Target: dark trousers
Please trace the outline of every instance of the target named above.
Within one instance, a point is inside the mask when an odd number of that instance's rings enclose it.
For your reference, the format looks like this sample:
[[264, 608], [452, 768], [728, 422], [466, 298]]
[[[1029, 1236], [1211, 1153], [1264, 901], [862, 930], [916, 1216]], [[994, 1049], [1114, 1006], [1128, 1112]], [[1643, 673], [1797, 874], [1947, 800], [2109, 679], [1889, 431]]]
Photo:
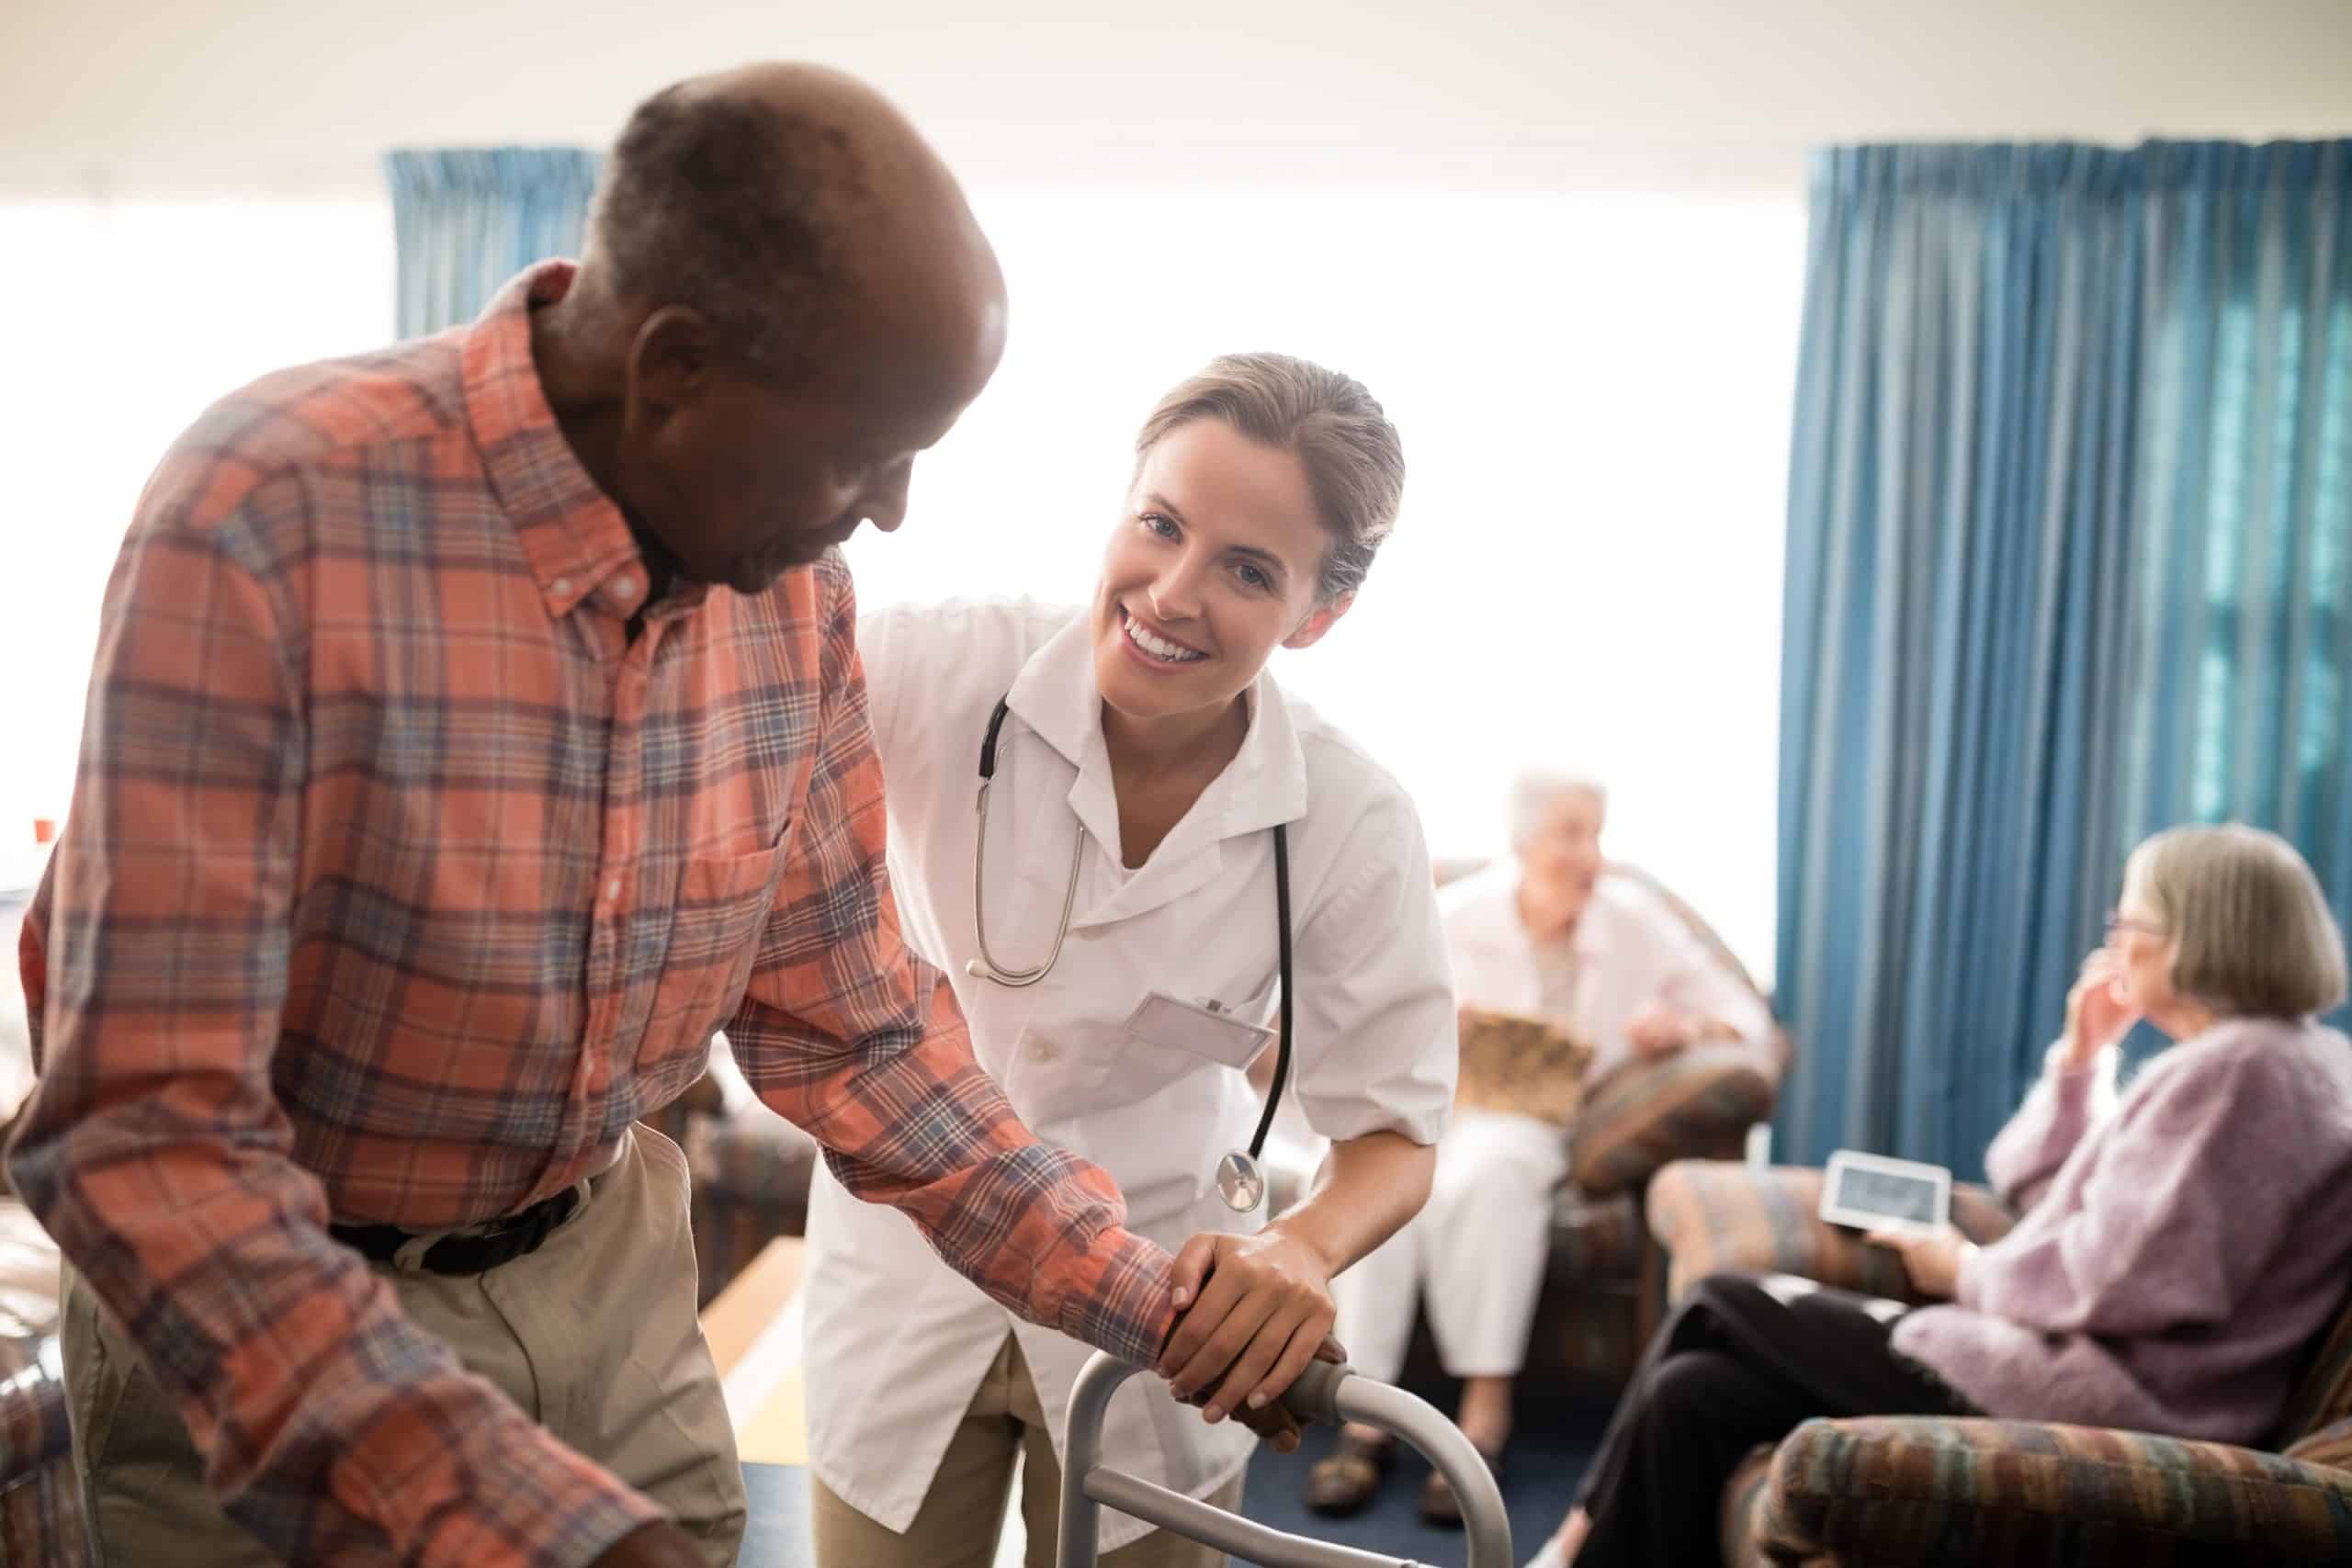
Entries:
[[1889, 1344], [1894, 1319], [1887, 1303], [1774, 1276], [1769, 1287], [1756, 1276], [1724, 1274], [1702, 1280], [1660, 1326], [1617, 1408], [1577, 1498], [1592, 1521], [1576, 1568], [1685, 1568], [1719, 1562], [1721, 1495], [1733, 1472], [1757, 1444], [1776, 1441], [1806, 1419], [1883, 1414], [1979, 1414], [1927, 1370], [1895, 1354]]

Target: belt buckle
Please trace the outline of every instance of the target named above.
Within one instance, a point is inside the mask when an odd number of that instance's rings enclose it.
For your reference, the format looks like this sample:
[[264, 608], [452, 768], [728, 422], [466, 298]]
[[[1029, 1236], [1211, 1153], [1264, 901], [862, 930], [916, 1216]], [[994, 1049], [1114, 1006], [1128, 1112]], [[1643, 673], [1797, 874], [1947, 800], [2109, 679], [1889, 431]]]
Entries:
[[[520, 1213], [470, 1234], [443, 1235], [416, 1255], [418, 1267], [427, 1271], [463, 1277], [483, 1274], [537, 1250], [549, 1234], [576, 1211], [578, 1202], [576, 1189], [567, 1189]], [[455, 1254], [458, 1248], [477, 1249], [498, 1256], [481, 1263], [457, 1263]], [[446, 1256], [452, 1266], [436, 1268], [432, 1255], [447, 1245], [453, 1251]]]

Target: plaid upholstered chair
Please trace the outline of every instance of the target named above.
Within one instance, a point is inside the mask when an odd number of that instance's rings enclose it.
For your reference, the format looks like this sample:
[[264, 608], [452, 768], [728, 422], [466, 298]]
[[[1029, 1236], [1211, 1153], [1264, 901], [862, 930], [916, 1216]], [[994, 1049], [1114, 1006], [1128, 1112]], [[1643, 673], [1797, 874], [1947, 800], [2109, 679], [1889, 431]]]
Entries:
[[62, 1368], [53, 1335], [0, 1336], [0, 1562], [14, 1568], [79, 1568], [89, 1561], [83, 1529], [79, 1489], [73, 1472]]
[[[62, 1360], [55, 1334], [53, 1290], [57, 1267], [56, 1249], [0, 1179], [0, 1271], [10, 1283], [0, 1293], [0, 1564], [9, 1568], [79, 1568], [89, 1561], [82, 1522], [79, 1488], [74, 1473]], [[12, 1125], [0, 1119], [0, 1145], [4, 1145]], [[34, 1277], [47, 1280], [45, 1288], [28, 1288]]]
[[[1923, 1416], [1808, 1421], [1775, 1448], [1759, 1449], [1732, 1479], [1723, 1496], [1722, 1536], [1725, 1568], [1801, 1563], [1819, 1568], [1902, 1568], [1985, 1563], [2154, 1568], [2210, 1564], [2352, 1563], [2352, 1280], [2343, 1310], [2315, 1351], [2270, 1446], [2264, 1450], [2056, 1424]], [[1652, 1183], [1647, 1219], [1670, 1260], [1669, 1292], [1723, 1269], [1778, 1271], [1896, 1299], [1911, 1299], [1899, 1259], [1818, 1221], [1819, 1171], [1691, 1162], [1668, 1166]], [[1980, 1245], [2006, 1234], [2013, 1220], [1982, 1188], [1954, 1189], [1953, 1223]]]
[[[77, 1483], [73, 1472], [62, 1363], [54, 1334], [54, 1303], [40, 1290], [0, 1289], [0, 1564], [9, 1568], [80, 1568], [88, 1562]], [[14, 965], [22, 905], [12, 900], [0, 905], [0, 1148], [13, 1129], [16, 1100], [30, 1077], [29, 1039]], [[55, 1250], [0, 1177], [0, 1274], [19, 1287], [37, 1276], [53, 1287], [57, 1268]]]
[[[1736, 1159], [1743, 1154], [1751, 1128], [1770, 1119], [1794, 1049], [1784, 1032], [1778, 1037], [1777, 1064], [1760, 1071], [1754, 1052], [1742, 1047], [1703, 1046], [1620, 1069], [1579, 1113], [1570, 1134], [1570, 1176], [1556, 1197], [1546, 1279], [1532, 1335], [1525, 1377], [1536, 1382], [1595, 1392], [1612, 1392], [1629, 1375], [1663, 1310], [1666, 1273], [1645, 1221], [1645, 1197], [1654, 1174], [1679, 1159]], [[1770, 1004], [1770, 998], [1708, 922], [1657, 879], [1629, 863], [1611, 862], [1608, 872], [1637, 880], [1662, 900], [1733, 976]], [[1450, 863], [1438, 868], [1441, 884], [1480, 869], [1478, 863]], [[1433, 1351], [1424, 1343], [1417, 1352], [1416, 1363], [1434, 1365]]]

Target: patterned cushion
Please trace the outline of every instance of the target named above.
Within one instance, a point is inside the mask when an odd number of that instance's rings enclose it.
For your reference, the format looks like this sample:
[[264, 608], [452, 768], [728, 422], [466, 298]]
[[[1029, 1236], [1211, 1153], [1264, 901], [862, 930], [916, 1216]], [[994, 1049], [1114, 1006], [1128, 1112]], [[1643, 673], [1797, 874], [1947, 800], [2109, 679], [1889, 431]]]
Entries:
[[[1891, 1298], [1916, 1301], [1897, 1254], [1864, 1244], [1856, 1234], [1824, 1223], [1817, 1217], [1823, 1172], [1814, 1168], [1776, 1167], [1761, 1171], [1734, 1162], [1677, 1161], [1659, 1172], [1648, 1188], [1645, 1205], [1650, 1230], [1669, 1258], [1668, 1296], [1677, 1299], [1702, 1277], [1723, 1271], [1780, 1272], [1799, 1275], [1825, 1284]], [[1984, 1245], [2005, 1235], [2015, 1221], [1985, 1190], [1966, 1183], [1953, 1188], [1951, 1207], [1954, 1224], [1971, 1239]]]
[[1720, 1531], [1722, 1557], [1724, 1568], [1770, 1568], [1770, 1560], [1763, 1554], [1755, 1538], [1754, 1527], [1770, 1483], [1774, 1453], [1774, 1445], [1765, 1444], [1756, 1448], [1733, 1473], [1722, 1495]]
[[6, 1485], [71, 1452], [62, 1370], [54, 1338], [0, 1338], [0, 1486]]
[[2352, 1416], [2352, 1296], [2348, 1296], [2344, 1309], [2307, 1370], [2287, 1408], [2279, 1428], [2282, 1445], [2294, 1443], [2311, 1434]]
[[1777, 1090], [1777, 1074], [1758, 1051], [1740, 1045], [1710, 1045], [1679, 1052], [1657, 1061], [1635, 1063], [1608, 1077], [1577, 1121], [1572, 1142], [1572, 1179], [1588, 1193], [1600, 1196], [1641, 1186], [1661, 1167], [1674, 1159], [1737, 1153], [1750, 1126], [1770, 1116]]
[[69, 1459], [51, 1461], [33, 1474], [0, 1489], [0, 1562], [14, 1568], [85, 1568], [92, 1561], [84, 1527], [80, 1491]]
[[0, 1338], [0, 1563], [14, 1568], [77, 1568], [88, 1561], [82, 1524], [79, 1490], [70, 1462], [71, 1443], [62, 1375], [53, 1339]]
[[1622, 1191], [1604, 1198], [1592, 1197], [1565, 1187], [1556, 1199], [1547, 1269], [1552, 1277], [1581, 1282], [1631, 1279], [1641, 1267], [1644, 1229], [1637, 1194]]
[[2345, 1563], [2352, 1561], [2352, 1474], [2244, 1448], [2086, 1427], [1977, 1419], [1880, 1417], [1806, 1423], [1780, 1446], [1755, 1529], [1770, 1555], [1858, 1564], [1973, 1563], [2129, 1564], [2132, 1568], [2196, 1563]]
[[2286, 1457], [2307, 1463], [2352, 1472], [2352, 1416], [2302, 1437], [2286, 1450]]

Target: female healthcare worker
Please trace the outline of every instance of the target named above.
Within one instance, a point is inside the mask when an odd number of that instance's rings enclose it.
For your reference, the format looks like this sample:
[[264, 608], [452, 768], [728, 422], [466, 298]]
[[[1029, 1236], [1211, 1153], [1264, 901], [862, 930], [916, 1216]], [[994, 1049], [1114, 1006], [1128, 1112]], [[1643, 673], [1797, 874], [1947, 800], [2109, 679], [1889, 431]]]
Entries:
[[[1400, 502], [1404, 464], [1395, 431], [1359, 382], [1286, 355], [1222, 357], [1165, 398], [1141, 431], [1138, 464], [1091, 604], [1077, 612], [978, 601], [884, 611], [865, 619], [859, 637], [888, 796], [892, 877], [910, 943], [947, 973], [982, 1063], [1038, 1134], [1104, 1165], [1126, 1195], [1131, 1228], [1179, 1251], [1178, 1305], [1193, 1303], [1161, 1362], [1171, 1381], [1131, 1381], [1114, 1399], [1105, 1430], [1106, 1462], [1231, 1509], [1255, 1437], [1229, 1416], [1245, 1395], [1287, 1386], [1331, 1325], [1330, 1278], [1390, 1235], [1425, 1200], [1458, 1059], [1450, 972], [1418, 816], [1396, 782], [1264, 672], [1274, 647], [1310, 647], [1345, 613]], [[1032, 1568], [1052, 1562], [1062, 1418], [1086, 1346], [1014, 1319], [940, 1263], [900, 1214], [858, 1202], [825, 1175], [811, 1196], [808, 1383], [819, 1568], [927, 1568], [989, 1562], [1018, 1454]], [[1244, 1070], [1272, 1042], [1289, 1013], [1295, 1101], [1335, 1148], [1317, 1193], [1271, 1224], [1234, 1207], [1250, 1184], [1227, 1165], [1261, 1120]], [[1109, 1513], [1102, 1538], [1111, 1568], [1216, 1562], [1209, 1549]], [[1287, 1008], [1277, 1004], [1285, 946], [1292, 977]]]

